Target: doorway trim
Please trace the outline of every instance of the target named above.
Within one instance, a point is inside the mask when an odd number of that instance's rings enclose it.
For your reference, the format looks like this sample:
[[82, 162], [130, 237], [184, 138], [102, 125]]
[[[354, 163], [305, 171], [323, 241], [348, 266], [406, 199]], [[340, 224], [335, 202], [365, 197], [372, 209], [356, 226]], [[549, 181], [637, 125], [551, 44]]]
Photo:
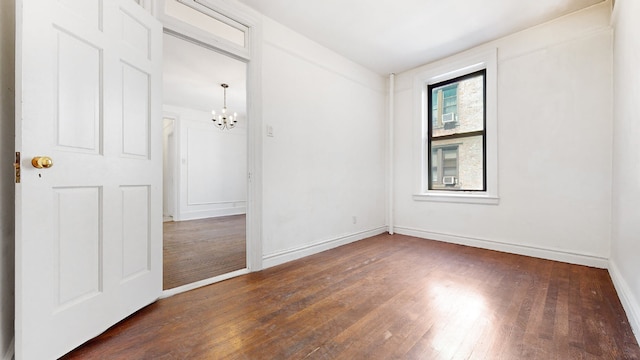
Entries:
[[[163, 11], [165, 0], [151, 1], [142, 0], [142, 5], [163, 23], [166, 31], [185, 40], [197, 43], [218, 52], [245, 62], [247, 67], [247, 181], [246, 254], [246, 268], [172, 289], [164, 290], [161, 297], [163, 298], [247, 273], [262, 270], [263, 266], [262, 255], [262, 172], [262, 107], [261, 84], [262, 32], [259, 14], [247, 7], [236, 6], [220, 0], [180, 0], [181, 4], [190, 1], [204, 6], [247, 27], [246, 37], [247, 45], [246, 50], [237, 50], [214, 40], [210, 37], [200, 37], [189, 30], [189, 25], [173, 19], [168, 25]], [[172, 117], [165, 112], [164, 117]]]
[[[173, 185], [170, 191], [173, 203], [173, 214], [172, 214], [173, 221], [177, 221], [181, 220], [179, 215], [180, 215], [179, 207], [180, 201], [180, 194], [179, 190], [181, 185], [178, 170], [178, 139], [180, 135], [179, 131], [180, 119], [179, 115], [169, 112], [163, 111], [163, 126], [166, 119], [172, 121], [172, 131], [174, 139], [174, 146], [169, 156], [171, 156], [173, 161], [173, 167], [171, 170], [171, 175], [173, 178]], [[163, 171], [163, 196], [165, 195], [164, 190], [164, 168]], [[163, 208], [166, 199], [163, 198]], [[163, 147], [163, 155], [165, 150]], [[164, 136], [164, 130], [163, 132], [163, 138]], [[164, 164], [165, 159], [163, 159]]]

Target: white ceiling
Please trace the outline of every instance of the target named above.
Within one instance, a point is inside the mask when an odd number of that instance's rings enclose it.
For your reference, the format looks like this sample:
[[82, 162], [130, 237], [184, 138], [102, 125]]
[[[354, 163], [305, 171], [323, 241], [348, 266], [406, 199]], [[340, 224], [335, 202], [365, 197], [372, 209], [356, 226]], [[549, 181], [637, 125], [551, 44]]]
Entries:
[[227, 92], [227, 106], [230, 111], [237, 112], [240, 120], [246, 119], [246, 67], [245, 63], [209, 49], [164, 33], [163, 76], [163, 103], [171, 105], [209, 112], [215, 109], [218, 113], [223, 106], [223, 89], [220, 84], [225, 83], [229, 85]]
[[603, 1], [599, 0], [238, 0], [260, 12], [334, 51], [380, 74], [396, 73], [445, 57], [486, 42], [547, 21]]

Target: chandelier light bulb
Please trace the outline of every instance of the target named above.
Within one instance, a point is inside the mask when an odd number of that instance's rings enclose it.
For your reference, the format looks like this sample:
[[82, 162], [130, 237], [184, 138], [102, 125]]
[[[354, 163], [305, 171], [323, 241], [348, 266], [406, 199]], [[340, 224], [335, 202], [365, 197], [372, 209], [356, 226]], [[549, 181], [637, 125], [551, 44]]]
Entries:
[[226, 91], [229, 85], [223, 83], [221, 86], [223, 89], [223, 106], [221, 110], [221, 114], [216, 116], [215, 110], [212, 110], [212, 120], [216, 126], [222, 130], [234, 128], [238, 121], [236, 112], [229, 116], [227, 115], [226, 96]]

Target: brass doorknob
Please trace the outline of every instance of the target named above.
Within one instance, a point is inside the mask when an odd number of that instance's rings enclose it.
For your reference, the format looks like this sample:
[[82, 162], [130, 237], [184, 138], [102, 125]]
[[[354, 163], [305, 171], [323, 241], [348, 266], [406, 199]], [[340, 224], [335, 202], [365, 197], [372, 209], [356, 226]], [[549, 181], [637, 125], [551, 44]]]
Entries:
[[34, 167], [40, 169], [45, 168], [49, 168], [53, 166], [53, 162], [51, 158], [46, 156], [37, 156], [33, 158], [31, 162]]

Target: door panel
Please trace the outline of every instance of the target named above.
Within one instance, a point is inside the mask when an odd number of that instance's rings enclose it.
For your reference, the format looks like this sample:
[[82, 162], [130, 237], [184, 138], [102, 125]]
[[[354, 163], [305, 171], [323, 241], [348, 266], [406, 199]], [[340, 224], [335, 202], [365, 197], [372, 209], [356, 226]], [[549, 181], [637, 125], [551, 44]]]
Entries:
[[149, 208], [150, 202], [150, 192], [148, 186], [121, 186], [123, 210], [122, 211], [123, 233], [123, 280], [127, 281], [138, 275], [141, 275], [151, 270], [150, 254], [151, 242], [149, 227], [152, 222], [149, 216], [151, 212]]
[[122, 68], [123, 116], [123, 153], [129, 155], [137, 156], [147, 158], [149, 153], [149, 75], [123, 62]]
[[[16, 76], [18, 92], [16, 150], [22, 153], [22, 183], [16, 185], [16, 359], [51, 359], [59, 357], [144, 306], [156, 300], [162, 291], [162, 273], [161, 250], [162, 242], [161, 55], [162, 28], [160, 24], [131, 0], [22, 0], [18, 5], [18, 26]], [[30, 158], [44, 155], [53, 158], [52, 168], [34, 168]]]
[[102, 205], [100, 187], [69, 187], [65, 188], [53, 188], [54, 200], [53, 226], [54, 244], [54, 289], [56, 296], [57, 304], [56, 313], [98, 294], [102, 289], [101, 280], [102, 276], [101, 255], [102, 244], [101, 240], [100, 221]]
[[151, 60], [149, 49], [150, 51], [149, 45], [150, 29], [142, 23], [135, 19], [135, 17], [125, 12], [121, 12], [122, 30], [122, 41], [132, 50], [137, 53], [137, 55]]
[[57, 30], [57, 67], [54, 74], [54, 79], [56, 83], [57, 109], [56, 113], [58, 145], [73, 149], [95, 153], [99, 152], [101, 142], [100, 123], [100, 109], [102, 105], [100, 94], [102, 88], [101, 79], [101, 49], [61, 30]]

